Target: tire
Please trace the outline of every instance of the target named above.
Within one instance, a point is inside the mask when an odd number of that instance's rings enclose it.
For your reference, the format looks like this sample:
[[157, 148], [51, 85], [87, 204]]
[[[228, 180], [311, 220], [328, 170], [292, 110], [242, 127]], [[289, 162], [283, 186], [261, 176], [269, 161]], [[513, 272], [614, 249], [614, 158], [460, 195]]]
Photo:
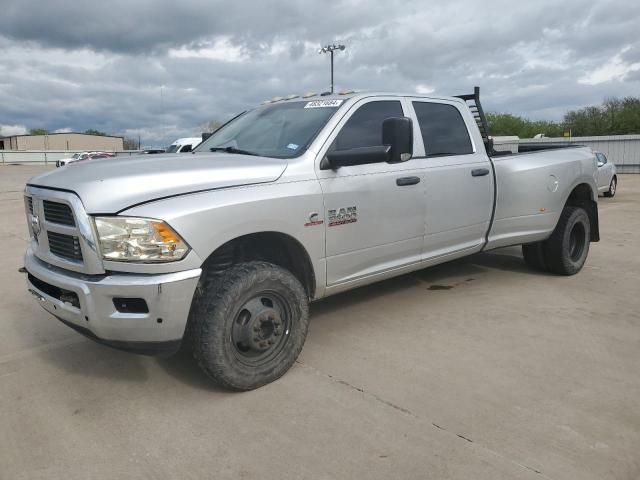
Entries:
[[574, 275], [582, 269], [588, 255], [590, 240], [590, 221], [585, 210], [578, 207], [565, 207], [551, 236], [543, 244], [544, 259], [547, 269], [554, 273], [562, 275]]
[[610, 182], [610, 186], [608, 191], [604, 193], [604, 196], [609, 198], [614, 197], [617, 189], [617, 178], [615, 175]]
[[309, 308], [307, 295], [299, 280], [287, 270], [270, 263], [259, 261], [235, 264], [224, 272], [205, 272], [194, 297], [189, 320], [189, 335], [194, 356], [200, 368], [214, 381], [225, 388], [241, 391], [251, 390], [278, 379], [293, 365], [303, 347], [308, 329]]
[[522, 245], [522, 251], [525, 262], [531, 270], [542, 271], [547, 271], [544, 255], [543, 246], [543, 242], [535, 242], [537, 243], [525, 244]]

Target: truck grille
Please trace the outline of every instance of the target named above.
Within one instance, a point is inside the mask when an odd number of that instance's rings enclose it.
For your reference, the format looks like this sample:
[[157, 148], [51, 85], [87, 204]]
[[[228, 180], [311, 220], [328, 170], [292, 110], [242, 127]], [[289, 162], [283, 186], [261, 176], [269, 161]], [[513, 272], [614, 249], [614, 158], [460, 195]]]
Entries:
[[27, 224], [32, 237], [29, 246], [34, 255], [47, 264], [70, 271], [92, 275], [105, 273], [101, 257], [94, 239], [94, 226], [81, 201], [77, 195], [71, 192], [53, 190], [27, 185], [25, 189], [25, 211], [27, 219]]
[[70, 207], [66, 204], [44, 200], [43, 202], [43, 206], [45, 218], [48, 222], [70, 226], [75, 226], [75, 222], [73, 214]]
[[49, 246], [49, 250], [54, 254], [60, 257], [77, 262], [82, 262], [83, 258], [80, 243], [78, 237], [70, 235], [62, 234], [50, 231], [47, 232]]

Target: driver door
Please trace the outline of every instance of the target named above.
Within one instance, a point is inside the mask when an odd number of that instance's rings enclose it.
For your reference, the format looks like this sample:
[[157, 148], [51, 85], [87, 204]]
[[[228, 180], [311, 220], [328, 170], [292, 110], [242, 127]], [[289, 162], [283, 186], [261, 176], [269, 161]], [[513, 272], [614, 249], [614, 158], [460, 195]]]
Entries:
[[396, 164], [384, 163], [344, 166], [334, 170], [321, 166], [321, 160], [329, 149], [338, 150], [382, 145], [382, 123], [386, 118], [406, 116], [402, 100], [398, 97], [375, 97], [361, 100], [350, 109], [329, 138], [318, 156], [316, 167], [324, 198], [326, 242], [327, 287], [363, 281], [375, 275], [399, 269], [420, 262], [424, 238], [425, 197], [423, 171], [419, 163], [411, 160]]

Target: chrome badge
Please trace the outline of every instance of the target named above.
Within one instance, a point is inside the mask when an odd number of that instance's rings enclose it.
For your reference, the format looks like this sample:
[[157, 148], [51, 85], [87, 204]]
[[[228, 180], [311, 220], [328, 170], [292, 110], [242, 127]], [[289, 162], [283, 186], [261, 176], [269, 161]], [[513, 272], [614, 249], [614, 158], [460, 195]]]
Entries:
[[330, 227], [348, 224], [357, 222], [357, 206], [349, 206], [351, 207], [346, 207], [334, 209], [328, 211], [328, 219], [329, 221], [328, 226]]
[[40, 221], [38, 216], [34, 214], [29, 214], [29, 222], [33, 233], [35, 238], [37, 239], [41, 231], [41, 226]]

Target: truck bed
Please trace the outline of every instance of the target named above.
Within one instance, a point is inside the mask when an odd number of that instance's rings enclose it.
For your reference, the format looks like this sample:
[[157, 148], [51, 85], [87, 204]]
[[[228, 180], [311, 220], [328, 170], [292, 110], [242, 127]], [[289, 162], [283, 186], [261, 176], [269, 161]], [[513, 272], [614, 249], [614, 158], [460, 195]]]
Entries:
[[518, 142], [518, 152], [504, 151], [498, 151], [492, 148], [488, 152], [489, 156], [492, 158], [508, 156], [513, 156], [544, 151], [556, 150], [560, 150], [572, 148], [582, 148], [585, 146], [572, 143], [536, 143]]
[[595, 165], [595, 156], [590, 148], [572, 145], [552, 146], [545, 144], [545, 148], [517, 153], [505, 152], [491, 157], [495, 175], [495, 215], [488, 237], [487, 249], [536, 241], [547, 238], [553, 230], [569, 194], [578, 183], [592, 184]]

